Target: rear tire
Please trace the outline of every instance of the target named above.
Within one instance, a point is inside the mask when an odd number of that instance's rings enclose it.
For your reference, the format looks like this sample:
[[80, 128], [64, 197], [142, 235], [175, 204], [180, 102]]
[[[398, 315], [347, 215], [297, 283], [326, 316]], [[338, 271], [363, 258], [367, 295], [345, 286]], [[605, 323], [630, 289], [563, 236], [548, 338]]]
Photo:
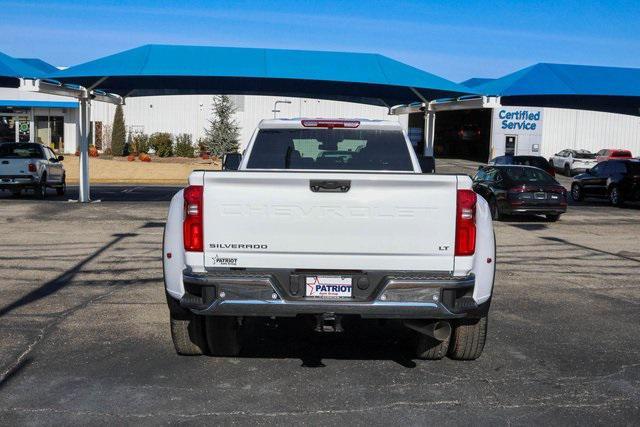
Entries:
[[548, 214], [546, 215], [545, 215], [548, 222], [555, 222], [559, 220], [560, 216], [560, 214]]
[[583, 192], [581, 188], [578, 184], [573, 184], [571, 190], [571, 196], [574, 201], [582, 201], [584, 198]]
[[609, 194], [609, 199], [612, 205], [618, 207], [619, 207], [623, 206], [624, 202], [624, 200], [622, 194], [620, 190], [617, 186], [614, 186], [610, 189]]
[[229, 316], [205, 316], [207, 342], [210, 353], [215, 356], [236, 356], [240, 353], [241, 347], [241, 328], [237, 318]]
[[66, 192], [66, 175], [63, 175], [62, 180], [62, 184], [61, 182], [60, 186], [56, 187], [56, 192], [58, 196], [63, 196]]
[[474, 360], [481, 356], [485, 344], [487, 331], [488, 316], [486, 315], [478, 319], [462, 319], [458, 321], [452, 332], [451, 341], [448, 354], [450, 358], [457, 360]]
[[416, 351], [416, 358], [424, 360], [439, 360], [446, 356], [450, 342], [450, 337], [443, 341], [440, 341], [434, 338], [416, 331], [417, 336]]
[[489, 204], [492, 219], [496, 221], [500, 221], [503, 219], [503, 215], [500, 212], [497, 202], [495, 198], [491, 198]]
[[36, 187], [35, 190], [36, 196], [40, 199], [45, 199], [46, 197], [47, 186], [46, 183], [46, 174], [43, 174], [39, 183]]
[[176, 300], [167, 295], [167, 300], [170, 312], [170, 327], [172, 339], [177, 354], [182, 355], [201, 355], [207, 353], [207, 348], [205, 326], [203, 316], [196, 315], [187, 310], [183, 309]]

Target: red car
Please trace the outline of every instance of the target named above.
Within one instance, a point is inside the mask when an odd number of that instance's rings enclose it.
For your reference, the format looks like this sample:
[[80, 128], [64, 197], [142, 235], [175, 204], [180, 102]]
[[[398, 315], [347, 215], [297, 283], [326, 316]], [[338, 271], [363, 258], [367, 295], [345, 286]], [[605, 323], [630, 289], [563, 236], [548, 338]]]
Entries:
[[631, 159], [632, 155], [629, 150], [619, 149], [602, 149], [596, 153], [596, 159], [598, 163], [603, 161], [610, 160]]

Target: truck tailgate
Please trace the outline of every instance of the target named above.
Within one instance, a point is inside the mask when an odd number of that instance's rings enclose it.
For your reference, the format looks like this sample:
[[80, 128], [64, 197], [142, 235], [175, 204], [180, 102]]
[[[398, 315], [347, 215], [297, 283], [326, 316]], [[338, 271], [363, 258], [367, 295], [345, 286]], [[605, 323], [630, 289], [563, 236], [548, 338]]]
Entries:
[[[457, 176], [390, 173], [236, 172], [209, 172], [204, 174], [204, 263], [206, 267], [227, 267], [348, 270], [399, 270], [452, 271], [454, 259]], [[347, 192], [311, 191], [311, 181], [348, 182], [350, 187]]]
[[28, 159], [14, 158], [0, 158], [0, 175], [5, 176], [15, 176], [31, 174], [28, 169], [30, 163], [35, 163], [35, 160]]

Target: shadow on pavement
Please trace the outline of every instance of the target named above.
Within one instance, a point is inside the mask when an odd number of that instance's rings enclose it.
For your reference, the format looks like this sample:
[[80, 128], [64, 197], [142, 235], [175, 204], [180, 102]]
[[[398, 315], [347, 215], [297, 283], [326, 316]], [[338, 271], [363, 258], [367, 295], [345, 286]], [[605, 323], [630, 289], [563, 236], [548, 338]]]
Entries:
[[0, 317], [5, 315], [18, 308], [26, 305], [55, 293], [69, 284], [76, 275], [88, 263], [99, 256], [108, 249], [126, 238], [138, 235], [134, 233], [124, 233], [122, 234], [113, 234], [114, 238], [96, 251], [57, 277], [47, 282], [35, 289], [16, 301], [0, 309]]
[[[90, 196], [92, 201], [113, 202], [163, 202], [170, 201], [173, 196], [184, 187], [178, 186], [149, 186], [143, 185], [139, 186], [131, 185], [97, 185], [91, 187]], [[24, 193], [19, 197], [14, 197], [8, 192], [4, 192], [0, 191], [0, 200], [43, 203], [50, 202], [65, 202], [78, 199], [78, 186], [68, 186], [65, 196], [58, 196], [53, 191], [48, 192], [47, 197], [43, 200], [38, 198], [31, 192]]]
[[541, 239], [553, 242], [560, 243], [572, 246], [578, 248], [599, 253], [601, 254], [608, 255], [639, 263], [640, 263], [640, 259], [628, 256], [624, 254], [606, 251], [596, 248], [575, 243], [568, 241], [568, 240], [556, 237], [540, 237]]
[[240, 357], [249, 358], [288, 359], [301, 359], [301, 367], [316, 368], [324, 367], [323, 359], [376, 360], [390, 360], [406, 368], [416, 368], [413, 344], [416, 334], [405, 327], [398, 321], [386, 321], [345, 317], [343, 321], [344, 332], [336, 333], [319, 333], [314, 331], [311, 318], [297, 318], [272, 320], [257, 318], [250, 319], [245, 323], [244, 344]]

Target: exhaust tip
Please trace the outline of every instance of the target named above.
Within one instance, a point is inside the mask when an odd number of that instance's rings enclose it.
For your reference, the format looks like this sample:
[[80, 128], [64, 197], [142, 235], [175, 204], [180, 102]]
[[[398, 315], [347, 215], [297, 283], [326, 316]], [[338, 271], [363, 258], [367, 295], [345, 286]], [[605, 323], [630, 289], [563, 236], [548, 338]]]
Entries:
[[449, 322], [445, 321], [438, 321], [433, 324], [433, 337], [440, 341], [445, 341], [450, 337], [451, 333], [451, 326]]
[[429, 322], [421, 321], [405, 321], [405, 326], [416, 331], [420, 333], [431, 337], [439, 341], [445, 341], [450, 337], [452, 330], [450, 323], [447, 321], [433, 321]]

